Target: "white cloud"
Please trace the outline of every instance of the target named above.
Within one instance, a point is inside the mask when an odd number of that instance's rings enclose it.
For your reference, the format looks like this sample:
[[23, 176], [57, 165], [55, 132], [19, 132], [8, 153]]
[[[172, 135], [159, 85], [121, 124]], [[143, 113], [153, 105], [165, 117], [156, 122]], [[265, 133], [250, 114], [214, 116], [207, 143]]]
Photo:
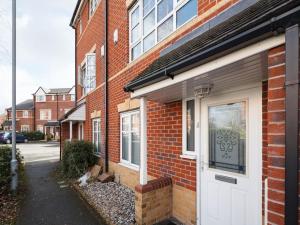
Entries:
[[[68, 26], [77, 0], [58, 0], [44, 1], [41, 5], [39, 0], [27, 0], [25, 1], [18, 1], [17, 10], [17, 102], [21, 101], [31, 97], [31, 95], [39, 86], [43, 86], [47, 88], [60, 87], [71, 87], [74, 83], [74, 31]], [[11, 53], [10, 49], [11, 43], [11, 1], [4, 0], [0, 0], [0, 95], [0, 114], [4, 108], [10, 106], [10, 102], [11, 90], [11, 71], [10, 67], [11, 59]]]

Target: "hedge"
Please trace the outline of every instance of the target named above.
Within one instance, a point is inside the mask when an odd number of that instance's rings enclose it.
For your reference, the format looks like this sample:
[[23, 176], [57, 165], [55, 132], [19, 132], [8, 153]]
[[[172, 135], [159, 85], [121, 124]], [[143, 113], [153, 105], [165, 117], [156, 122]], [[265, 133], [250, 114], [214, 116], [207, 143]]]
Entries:
[[[2, 190], [6, 188], [10, 183], [11, 179], [10, 164], [12, 157], [12, 151], [11, 147], [5, 146], [0, 146], [0, 190]], [[21, 164], [22, 158], [18, 149], [16, 154], [19, 164]]]
[[23, 135], [30, 141], [35, 141], [44, 140], [45, 136], [44, 133], [43, 133], [39, 131], [34, 131], [30, 132], [22, 132]]
[[63, 153], [62, 162], [62, 167], [64, 175], [65, 176], [69, 178], [77, 178], [81, 176], [86, 172], [87, 168], [92, 166], [96, 164], [97, 162], [97, 158], [94, 154], [94, 148], [95, 146], [90, 142], [73, 140], [75, 141], [69, 142], [65, 142]]

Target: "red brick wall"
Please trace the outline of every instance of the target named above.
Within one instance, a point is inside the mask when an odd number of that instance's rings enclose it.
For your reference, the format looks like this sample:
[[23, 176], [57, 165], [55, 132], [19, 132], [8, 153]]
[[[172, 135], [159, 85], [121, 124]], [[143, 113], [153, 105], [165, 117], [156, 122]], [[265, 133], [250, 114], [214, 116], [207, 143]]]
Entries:
[[50, 109], [51, 111], [51, 119], [48, 121], [56, 121], [63, 117], [65, 113], [65, 109], [71, 109], [74, 107], [75, 103], [74, 101], [71, 101], [71, 95], [64, 95], [66, 96], [65, 100], [63, 100], [63, 96], [59, 95], [57, 100], [57, 96], [54, 96], [54, 100], [52, 100], [52, 96], [46, 96], [46, 102], [35, 102], [35, 127], [36, 129], [38, 125], [42, 125], [47, 124], [48, 120], [41, 120], [40, 117], [40, 111], [43, 109]]
[[[28, 111], [28, 118], [23, 118], [23, 110], [17, 110], [16, 113], [16, 117], [17, 121], [16, 126], [16, 131], [20, 132], [21, 130], [21, 126], [24, 125], [29, 125], [31, 131], [35, 130], [34, 129], [34, 119], [33, 110], [25, 110]], [[9, 120], [13, 119], [12, 118], [12, 116], [11, 111], [8, 111], [7, 118]]]
[[285, 90], [284, 86], [285, 78], [285, 46], [281, 46], [273, 49], [268, 52], [268, 117], [267, 131], [268, 151], [268, 161], [267, 165], [268, 171], [268, 189], [269, 187], [268, 195], [269, 199], [268, 204], [268, 219], [271, 224], [284, 224], [284, 205], [285, 159]]
[[[163, 42], [159, 48], [155, 48], [147, 53], [147, 57], [137, 60], [129, 65], [128, 22], [128, 12], [125, 1], [117, 0], [109, 0], [109, 7], [108, 36], [108, 50], [109, 64], [108, 68], [109, 78], [109, 144], [109, 159], [114, 162], [120, 162], [120, 115], [117, 110], [117, 105], [121, 103], [131, 96], [123, 91], [124, 86], [141, 72], [159, 56], [160, 51], [170, 45], [183, 36], [226, 9], [238, 1], [236, 0], [228, 1], [223, 7], [197, 22], [193, 26], [189, 23], [180, 29], [181, 34], [177, 35], [173, 35], [173, 38]], [[78, 36], [77, 47], [77, 65], [80, 65], [86, 55], [96, 43], [96, 57], [97, 63], [96, 76], [98, 88], [91, 93], [86, 97], [87, 115], [85, 126], [85, 140], [92, 140], [92, 127], [90, 113], [96, 110], [102, 110], [101, 116], [102, 138], [104, 142], [104, 96], [103, 83], [104, 79], [103, 66], [103, 58], [100, 57], [100, 49], [103, 44], [104, 32], [103, 33], [104, 21], [103, 15], [104, 5], [104, 1], [100, 1], [99, 5], [94, 15], [89, 20], [88, 15], [88, 5], [86, 4], [82, 11], [81, 17], [83, 26], [83, 33], [79, 36], [79, 24], [77, 24], [76, 30]], [[173, 138], [162, 138], [156, 141], [149, 138], [149, 174], [155, 176], [171, 176], [176, 184], [195, 190], [195, 161], [191, 160], [185, 160], [180, 158], [181, 150], [181, 124]], [[149, 103], [149, 110], [154, 114], [159, 114], [161, 119], [169, 122], [177, 118], [177, 126], [181, 123], [181, 102], [164, 105], [156, 105], [153, 103]], [[199, 0], [199, 7], [198, 12], [199, 16], [215, 5], [218, 1], [204, 0]], [[161, 125], [159, 121], [153, 122], [150, 114], [148, 119], [152, 124], [148, 131], [151, 138], [157, 137], [154, 131], [158, 129]], [[113, 34], [115, 29], [118, 29], [119, 39], [117, 45], [113, 41]], [[82, 98], [82, 91], [80, 86], [77, 86], [78, 99]], [[163, 131], [170, 132], [173, 129], [166, 126]], [[158, 162], [155, 158], [157, 153], [161, 154]], [[160, 113], [168, 109], [168, 113], [160, 114]], [[176, 116], [172, 116], [175, 112]]]
[[187, 188], [196, 191], [196, 160], [184, 159], [179, 156], [182, 155], [182, 104], [180, 100], [179, 102], [164, 104], [149, 102], [148, 115], [148, 171], [149, 175], [156, 177], [164, 176], [171, 177], [173, 181], [173, 183]]

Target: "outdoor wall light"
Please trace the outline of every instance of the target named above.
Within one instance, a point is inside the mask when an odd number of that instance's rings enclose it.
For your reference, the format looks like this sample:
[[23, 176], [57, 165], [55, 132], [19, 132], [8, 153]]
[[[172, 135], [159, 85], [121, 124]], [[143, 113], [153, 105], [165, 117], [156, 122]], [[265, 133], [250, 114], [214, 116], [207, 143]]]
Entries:
[[204, 98], [208, 96], [209, 95], [211, 90], [213, 86], [213, 84], [205, 84], [201, 85], [195, 88], [194, 91], [194, 95], [199, 98]]

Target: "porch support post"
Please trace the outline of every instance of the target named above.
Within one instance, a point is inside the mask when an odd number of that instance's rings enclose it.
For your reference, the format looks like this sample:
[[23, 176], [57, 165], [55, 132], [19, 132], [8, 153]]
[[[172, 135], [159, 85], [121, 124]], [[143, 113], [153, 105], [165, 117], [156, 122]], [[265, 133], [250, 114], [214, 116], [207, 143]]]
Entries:
[[297, 24], [286, 29], [286, 85], [286, 110], [285, 143], [286, 145], [285, 162], [285, 224], [294, 225], [298, 224], [298, 164], [299, 124], [298, 109], [299, 111], [299, 25]]
[[141, 146], [140, 161], [140, 184], [143, 185], [147, 184], [147, 99], [144, 97], [143, 96], [140, 100], [140, 114], [141, 128], [140, 137], [141, 143], [140, 148]]
[[73, 135], [73, 125], [72, 121], [69, 121], [69, 140], [72, 141]]

